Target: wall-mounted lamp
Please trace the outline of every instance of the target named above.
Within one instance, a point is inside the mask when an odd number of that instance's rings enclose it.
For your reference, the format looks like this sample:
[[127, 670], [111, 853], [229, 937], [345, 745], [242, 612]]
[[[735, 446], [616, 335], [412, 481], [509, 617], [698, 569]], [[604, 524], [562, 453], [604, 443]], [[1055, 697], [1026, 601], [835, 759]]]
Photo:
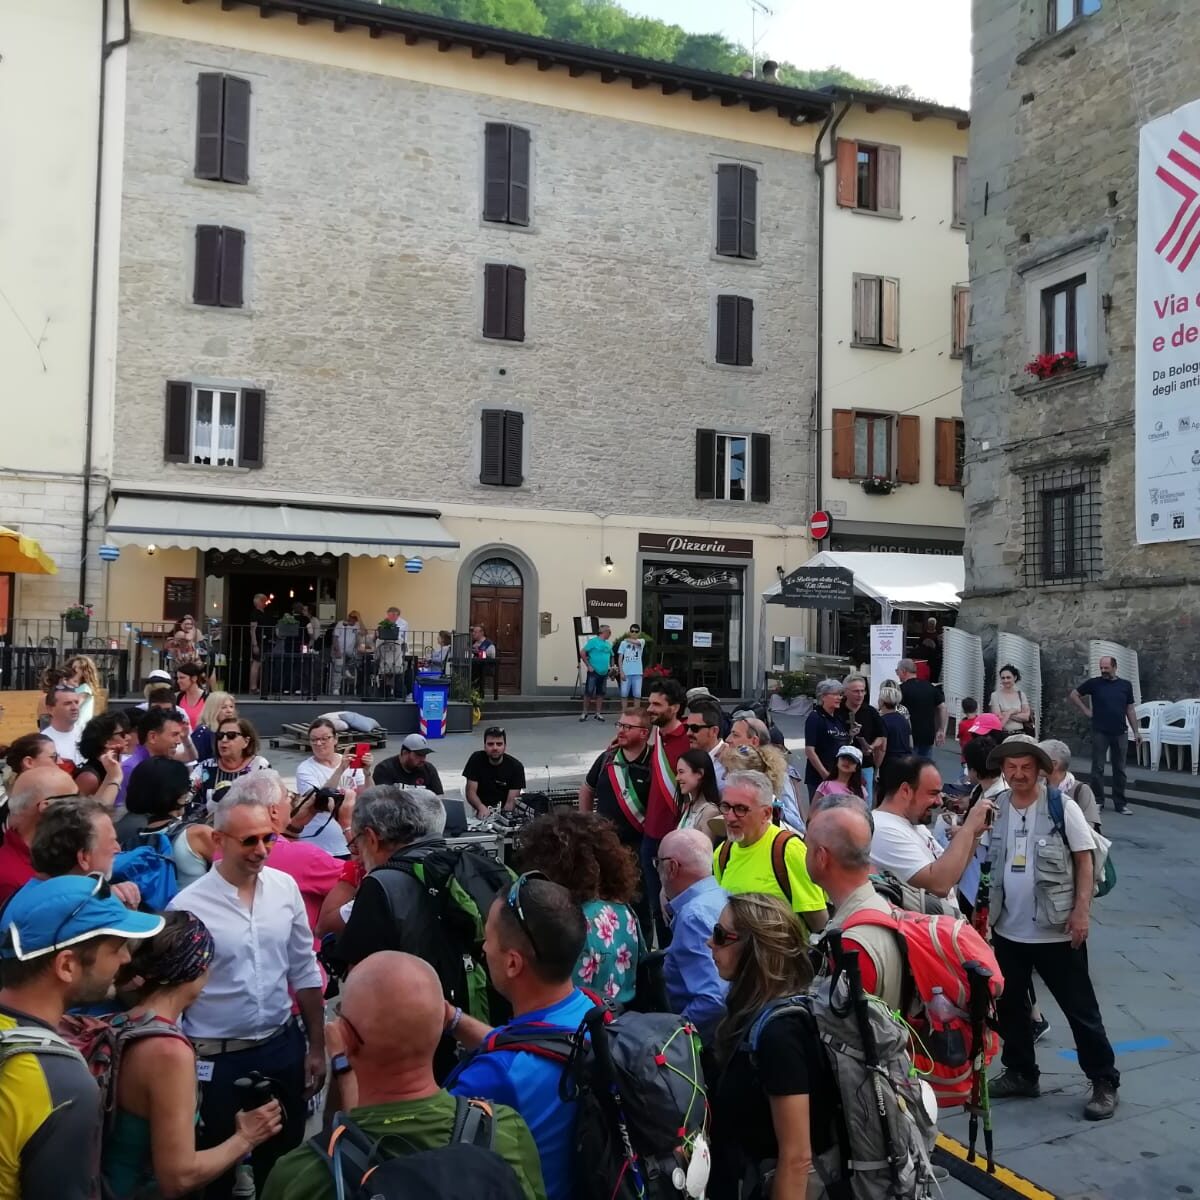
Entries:
[[154, 556], [157, 551], [157, 546], [152, 543], [146, 547], [146, 551], [148, 556]]
[[396, 563], [396, 558], [393, 556], [388, 556], [386, 561], [389, 568], [394, 568]]
[[784, 569], [781, 565], [777, 565], [775, 569], [778, 577], [781, 579], [784, 577]]
[[604, 567], [606, 572], [611, 574], [614, 569], [614, 564], [612, 558], [606, 555], [604, 559]]

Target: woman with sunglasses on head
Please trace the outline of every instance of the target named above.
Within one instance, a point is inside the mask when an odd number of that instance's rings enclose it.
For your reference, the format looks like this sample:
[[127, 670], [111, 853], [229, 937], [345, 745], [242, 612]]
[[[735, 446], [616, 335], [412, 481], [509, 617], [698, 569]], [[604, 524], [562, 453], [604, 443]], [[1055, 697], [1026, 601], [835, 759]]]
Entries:
[[747, 1200], [806, 1200], [813, 1158], [834, 1144], [833, 1113], [837, 1111], [837, 1092], [813, 1024], [800, 1012], [783, 1012], [761, 1024], [755, 1047], [749, 1041], [761, 1014], [775, 1002], [806, 992], [813, 976], [804, 927], [781, 900], [758, 894], [732, 896], [714, 927], [709, 944], [720, 977], [730, 982], [725, 1016], [718, 1027], [712, 1053], [709, 1098], [712, 1107], [713, 1167], [708, 1193], [713, 1196], [740, 1196]]
[[238, 715], [235, 697], [230, 693], [223, 691], [213, 691], [208, 694], [200, 714], [199, 723], [192, 731], [192, 741], [200, 762], [216, 756], [215, 733], [223, 720], [237, 719]]
[[178, 884], [181, 889], [208, 872], [216, 854], [212, 828], [200, 822], [183, 823], [184, 812], [191, 797], [191, 782], [187, 766], [176, 760], [158, 757], [145, 760], [132, 771], [126, 796], [126, 813], [117, 824], [117, 835], [124, 850], [132, 849], [143, 844], [155, 844], [157, 834], [165, 834], [170, 844]]
[[574, 973], [575, 984], [607, 1000], [627, 1005], [635, 995], [639, 960], [645, 949], [642, 932], [631, 902], [642, 884], [637, 855], [621, 842], [611, 821], [597, 814], [568, 811], [541, 816], [523, 828], [517, 839], [516, 854], [521, 871], [539, 871], [545, 878], [564, 887], [581, 906], [587, 923], [587, 939]]
[[195, 1148], [197, 1055], [180, 1026], [181, 1016], [205, 987], [213, 952], [213, 938], [201, 920], [187, 912], [168, 912], [163, 929], [150, 939], [132, 944], [130, 961], [118, 973], [116, 986], [134, 1005], [123, 1020], [130, 1025], [155, 1027], [158, 1036], [144, 1034], [125, 1043], [114, 1078], [115, 1106], [104, 1142], [101, 1172], [106, 1194], [122, 1200], [146, 1196], [173, 1197], [193, 1193], [231, 1168], [283, 1128], [278, 1100], [238, 1114], [236, 1133], [217, 1146], [200, 1152]]
[[710, 826], [711, 820], [720, 818], [720, 791], [712, 758], [705, 750], [689, 750], [681, 756], [676, 765], [676, 779], [680, 796], [680, 814], [677, 829], [698, 829], [715, 842], [721, 839], [719, 833], [714, 833]]
[[219, 721], [214, 737], [216, 756], [201, 762], [193, 777], [193, 798], [188, 811], [200, 814], [212, 810], [217, 792], [223, 790], [241, 776], [270, 766], [268, 760], [259, 754], [258, 736], [252, 724], [244, 718], [228, 717]]

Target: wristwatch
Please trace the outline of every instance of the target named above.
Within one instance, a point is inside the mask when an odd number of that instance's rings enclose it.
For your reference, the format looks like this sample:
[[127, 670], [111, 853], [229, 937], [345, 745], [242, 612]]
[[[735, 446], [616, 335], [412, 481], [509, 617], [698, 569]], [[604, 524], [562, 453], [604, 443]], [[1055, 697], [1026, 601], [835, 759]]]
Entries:
[[336, 1077], [341, 1076], [351, 1071], [351, 1068], [347, 1055], [343, 1052], [333, 1054], [330, 1061], [330, 1067], [332, 1075]]

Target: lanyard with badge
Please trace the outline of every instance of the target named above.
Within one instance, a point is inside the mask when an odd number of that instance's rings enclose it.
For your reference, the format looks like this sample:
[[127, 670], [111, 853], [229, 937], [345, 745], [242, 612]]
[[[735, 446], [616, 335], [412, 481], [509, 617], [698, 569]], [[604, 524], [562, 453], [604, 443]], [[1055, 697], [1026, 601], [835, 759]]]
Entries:
[[1009, 864], [1010, 869], [1015, 873], [1023, 873], [1027, 868], [1028, 857], [1027, 850], [1028, 845], [1027, 818], [1028, 809], [1021, 812], [1021, 828], [1014, 831], [1014, 841], [1013, 854]]

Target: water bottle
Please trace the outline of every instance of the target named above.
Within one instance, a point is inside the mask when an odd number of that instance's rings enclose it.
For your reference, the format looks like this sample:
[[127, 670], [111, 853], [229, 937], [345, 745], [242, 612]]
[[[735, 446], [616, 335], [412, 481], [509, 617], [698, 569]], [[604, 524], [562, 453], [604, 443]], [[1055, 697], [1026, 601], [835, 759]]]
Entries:
[[[956, 1067], [964, 1065], [969, 1059], [970, 1055], [966, 1034], [969, 1028], [968, 1017], [948, 999], [941, 987], [935, 987], [925, 1007], [929, 1028], [925, 1039], [927, 1048], [935, 1062], [948, 1066]], [[961, 1022], [958, 1026], [953, 1025], [954, 1020]]]
[[935, 1027], [947, 1025], [956, 1019], [967, 1020], [967, 1015], [956, 1006], [945, 996], [943, 988], [939, 986], [933, 988], [930, 999], [925, 1006], [927, 1014]]

